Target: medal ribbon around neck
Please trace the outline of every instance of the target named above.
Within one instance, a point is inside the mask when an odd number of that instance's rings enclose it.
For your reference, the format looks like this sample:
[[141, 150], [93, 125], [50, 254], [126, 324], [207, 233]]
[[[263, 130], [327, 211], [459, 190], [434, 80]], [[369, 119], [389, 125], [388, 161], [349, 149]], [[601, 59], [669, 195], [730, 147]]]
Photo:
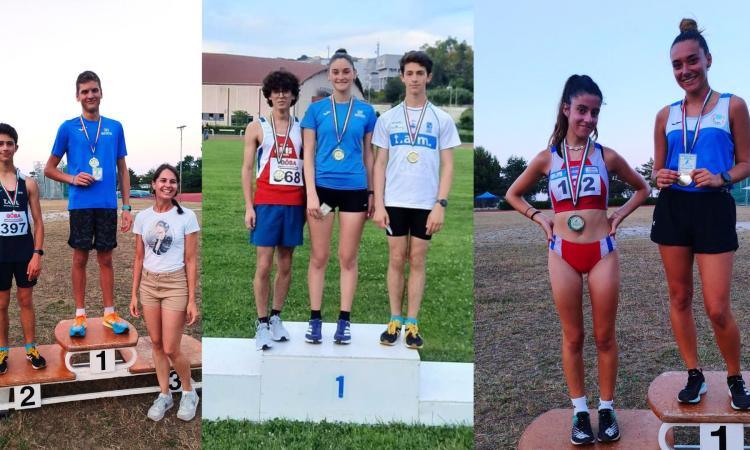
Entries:
[[573, 188], [572, 170], [568, 156], [568, 153], [566, 139], [563, 139], [563, 144], [564, 150], [563, 154], [564, 158], [564, 162], [566, 169], [566, 176], [571, 189], [571, 195], [574, 208], [577, 204], [581, 187], [580, 179], [583, 174], [585, 166], [585, 162], [589, 153], [591, 139], [588, 137], [579, 168], [579, 172], [575, 180], [575, 188]]
[[276, 147], [276, 159], [279, 164], [282, 160], [286, 152], [288, 145], [294, 121], [293, 117], [289, 116], [289, 122], [286, 134], [282, 148], [280, 153], [278, 147], [278, 136], [276, 130], [273, 112], [270, 116], [270, 123], [272, 131], [274, 138], [274, 147]]
[[100, 115], [97, 128], [96, 138], [94, 144], [92, 145], [84, 122], [83, 115], [79, 117], [82, 127], [84, 133], [91, 150], [93, 156], [95, 154], [96, 148], [100, 135], [102, 119]]
[[353, 106], [354, 100], [354, 96], [351, 96], [348, 105], [347, 113], [342, 128], [341, 133], [339, 133], [338, 121], [336, 105], [333, 95], [328, 98], [330, 98], [333, 120], [337, 138], [337, 142], [336, 147], [340, 146], [348, 126], [351, 113]]
[[694, 148], [696, 142], [701, 128], [701, 122], [704, 111], [712, 95], [712, 89], [710, 89], [704, 101], [694, 129], [694, 137], [689, 150], [687, 146], [687, 131], [686, 120], [687, 114], [686, 109], [686, 103], [687, 97], [681, 102], [682, 122], [682, 129], [683, 149], [685, 153], [691, 153]]
[[16, 181], [13, 198], [11, 197], [8, 191], [2, 183], [0, 183], [0, 186], [5, 194], [5, 195], [11, 203], [12, 208], [13, 207], [17, 206], [18, 187], [19, 177], [19, 171], [17, 168], [16, 173]]
[[407, 129], [410, 139], [410, 144], [412, 147], [415, 145], [422, 122], [424, 118], [427, 107], [429, 103], [427, 100], [421, 109], [419, 116], [414, 134], [412, 134], [407, 109], [406, 100], [403, 103], [403, 108], [406, 124]]

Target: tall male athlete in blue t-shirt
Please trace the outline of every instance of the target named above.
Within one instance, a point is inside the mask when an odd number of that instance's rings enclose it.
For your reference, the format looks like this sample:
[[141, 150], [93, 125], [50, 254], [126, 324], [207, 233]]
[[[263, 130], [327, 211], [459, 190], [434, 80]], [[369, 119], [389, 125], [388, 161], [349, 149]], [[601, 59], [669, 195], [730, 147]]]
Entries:
[[[118, 121], [100, 116], [99, 109], [102, 93], [100, 78], [93, 72], [85, 71], [78, 76], [76, 83], [76, 99], [81, 103], [82, 115], [62, 123], [58, 131], [53, 148], [44, 172], [47, 177], [70, 185], [69, 192], [70, 235], [68, 242], [73, 249], [72, 279], [76, 310], [75, 322], [70, 329], [70, 336], [84, 336], [86, 325], [85, 301], [86, 267], [90, 250], [96, 248], [104, 306], [103, 324], [119, 334], [128, 331], [128, 325], [116, 314], [114, 306], [114, 272], [112, 264], [112, 250], [116, 247], [117, 213], [117, 180], [119, 176], [122, 195], [122, 216], [121, 231], [128, 232], [132, 225], [129, 201], [129, 175], [125, 159], [127, 153], [122, 126]], [[57, 166], [67, 153], [67, 173], [62, 172]]]

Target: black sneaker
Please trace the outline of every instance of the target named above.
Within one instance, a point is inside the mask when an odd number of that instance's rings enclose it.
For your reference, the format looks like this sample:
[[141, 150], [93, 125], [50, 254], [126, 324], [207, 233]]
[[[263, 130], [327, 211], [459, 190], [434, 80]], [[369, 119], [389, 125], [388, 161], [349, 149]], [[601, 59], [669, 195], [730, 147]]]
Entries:
[[36, 370], [46, 368], [46, 361], [41, 355], [38, 351], [36, 347], [31, 347], [26, 354], [26, 358], [31, 362], [32, 368]]
[[405, 334], [404, 342], [407, 347], [413, 349], [421, 349], [423, 346], [423, 340], [419, 332], [418, 326], [414, 323], [410, 323], [405, 326], [406, 331]]
[[575, 445], [581, 445], [594, 443], [595, 441], [590, 421], [590, 417], [588, 412], [579, 412], [573, 416], [573, 422], [571, 434], [571, 443]]
[[620, 439], [619, 429], [615, 413], [612, 409], [605, 408], [598, 411], [599, 421], [599, 429], [597, 438], [601, 442], [612, 442]]
[[741, 375], [734, 376], [731, 376], [726, 379], [729, 387], [729, 394], [731, 398], [731, 405], [734, 410], [745, 410], [750, 409], [750, 394], [745, 386], [744, 381]]
[[7, 361], [9, 352], [5, 350], [1, 351], [0, 352], [0, 374], [4, 374], [7, 371], [8, 365]]
[[678, 400], [683, 403], [698, 404], [701, 400], [701, 396], [707, 392], [707, 387], [704, 376], [701, 370], [697, 369], [690, 369], [688, 372], [688, 379], [686, 387], [678, 393]]
[[400, 335], [401, 329], [401, 322], [397, 320], [392, 320], [388, 323], [387, 328], [380, 336], [380, 343], [382, 344], [391, 346], [396, 344]]

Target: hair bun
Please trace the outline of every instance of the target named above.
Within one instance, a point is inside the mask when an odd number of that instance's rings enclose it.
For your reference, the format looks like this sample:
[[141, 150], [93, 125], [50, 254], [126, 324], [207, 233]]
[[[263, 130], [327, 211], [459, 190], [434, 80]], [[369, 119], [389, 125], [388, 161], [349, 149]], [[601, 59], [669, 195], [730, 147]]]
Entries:
[[697, 22], [693, 19], [687, 18], [683, 18], [680, 23], [679, 25], [679, 29], [681, 33], [682, 33], [690, 31], [694, 31], [699, 32]]
[[348, 54], [347, 50], [343, 48], [340, 48], [335, 51], [336, 54]]

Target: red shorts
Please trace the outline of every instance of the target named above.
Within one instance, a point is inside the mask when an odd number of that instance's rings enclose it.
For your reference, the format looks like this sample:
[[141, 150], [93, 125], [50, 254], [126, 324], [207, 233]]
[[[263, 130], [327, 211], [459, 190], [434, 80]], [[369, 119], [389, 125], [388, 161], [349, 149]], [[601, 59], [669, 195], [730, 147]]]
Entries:
[[596, 242], [584, 243], [577, 243], [564, 240], [554, 234], [550, 243], [549, 248], [556, 253], [567, 263], [574, 269], [581, 274], [590, 272], [597, 263], [608, 254], [616, 250], [616, 243], [614, 237], [608, 236]]

